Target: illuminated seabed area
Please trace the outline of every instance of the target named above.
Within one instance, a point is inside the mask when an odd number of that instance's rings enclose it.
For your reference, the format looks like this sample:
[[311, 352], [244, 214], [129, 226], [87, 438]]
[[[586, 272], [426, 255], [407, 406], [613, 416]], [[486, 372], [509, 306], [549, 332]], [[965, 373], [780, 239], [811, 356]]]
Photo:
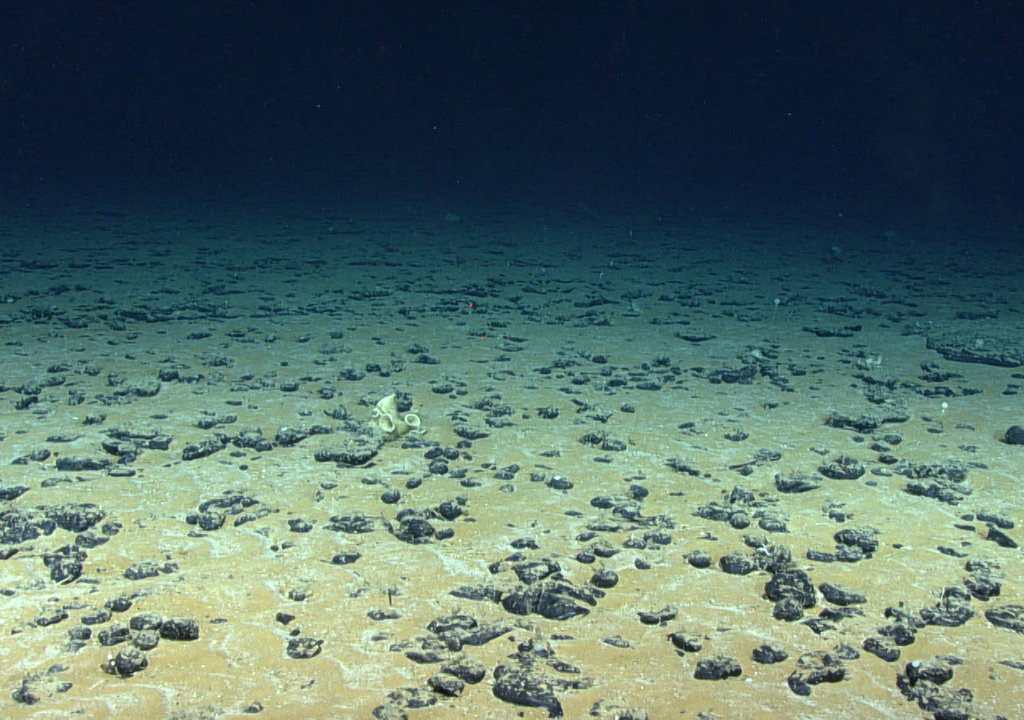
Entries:
[[453, 214], [432, 206], [359, 207], [139, 206], [106, 204], [11, 212], [0, 239], [0, 318], [4, 355], [0, 379], [0, 650], [3, 717], [344, 718], [671, 717], [922, 718], [928, 702], [987, 718], [1024, 716], [1024, 563], [1020, 552], [1024, 347], [1020, 253], [998, 236], [920, 236], [901, 228], [790, 216], [735, 222], [694, 214], [621, 214], [583, 206]]

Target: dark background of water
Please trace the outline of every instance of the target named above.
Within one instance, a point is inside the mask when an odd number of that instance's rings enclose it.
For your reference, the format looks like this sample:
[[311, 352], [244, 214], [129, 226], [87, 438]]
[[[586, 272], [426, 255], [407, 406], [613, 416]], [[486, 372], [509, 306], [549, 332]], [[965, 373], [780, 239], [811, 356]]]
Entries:
[[1015, 2], [743, 2], [732, 0], [546, 0], [542, 2], [369, 1], [345, 2], [158, 2], [130, 0], [84, 2], [5, 3], [0, 15], [0, 185], [10, 197], [57, 199], [70, 194], [278, 198], [308, 196], [368, 201], [424, 201], [469, 216], [484, 209], [541, 203], [594, 209], [814, 214], [823, 218], [872, 218], [927, 229], [1020, 222], [1023, 191], [1019, 119], [1024, 109], [1024, 10]]

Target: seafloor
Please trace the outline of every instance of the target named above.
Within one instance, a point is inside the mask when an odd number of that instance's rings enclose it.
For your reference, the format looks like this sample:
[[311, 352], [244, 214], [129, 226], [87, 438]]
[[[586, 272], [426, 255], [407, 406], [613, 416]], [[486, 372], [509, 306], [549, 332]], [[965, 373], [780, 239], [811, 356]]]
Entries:
[[[1024, 272], [1016, 237], [786, 218], [751, 223], [704, 215], [603, 213], [581, 206], [562, 211], [446, 213], [415, 206], [134, 205], [126, 202], [9, 209], [0, 234], [0, 558], [0, 714], [5, 718], [435, 718], [652, 717], [923, 718], [942, 708], [984, 718], [1024, 718], [1024, 561], [1019, 550], [1024, 451], [1012, 426], [1024, 425]], [[387, 438], [370, 426], [374, 404], [391, 393], [422, 420], [422, 432]]]

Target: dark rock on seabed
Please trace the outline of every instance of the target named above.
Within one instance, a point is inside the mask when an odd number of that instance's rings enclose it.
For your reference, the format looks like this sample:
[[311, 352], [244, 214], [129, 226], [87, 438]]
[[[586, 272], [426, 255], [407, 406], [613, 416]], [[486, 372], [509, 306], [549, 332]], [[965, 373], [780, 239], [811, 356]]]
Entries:
[[694, 678], [700, 680], [719, 680], [731, 677], [739, 677], [742, 673], [742, 668], [737, 660], [721, 655], [716, 655], [711, 657], [701, 659], [697, 664], [694, 674]]

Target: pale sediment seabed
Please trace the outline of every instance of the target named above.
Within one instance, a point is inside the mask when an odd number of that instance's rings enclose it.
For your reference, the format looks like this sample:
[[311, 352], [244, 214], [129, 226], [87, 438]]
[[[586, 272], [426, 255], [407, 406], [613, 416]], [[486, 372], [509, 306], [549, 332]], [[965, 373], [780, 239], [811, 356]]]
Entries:
[[[171, 216], [89, 212], [12, 225], [4, 235], [0, 319], [5, 355], [0, 396], [2, 672], [3, 716], [183, 717], [350, 717], [476, 717], [582, 717], [594, 707], [630, 706], [655, 718], [684, 715], [891, 718], [928, 716], [900, 691], [908, 663], [952, 675], [933, 700], [984, 717], [1021, 716], [1021, 634], [998, 624], [1024, 623], [1018, 528], [1023, 447], [1006, 442], [1009, 427], [1024, 424], [1019, 394], [1024, 360], [1019, 270], [999, 248], [970, 239], [926, 249], [898, 232], [836, 234], [792, 219], [768, 230], [685, 219], [640, 221], [571, 213], [546, 219], [429, 216], [411, 212], [359, 220], [343, 212], [285, 219], [177, 221]], [[370, 428], [375, 404], [390, 393], [423, 424], [398, 438]], [[763, 645], [789, 656], [774, 665], [753, 660]], [[907, 694], [931, 692], [927, 675], [904, 683]], [[157, 646], [117, 656], [156, 637]]]

